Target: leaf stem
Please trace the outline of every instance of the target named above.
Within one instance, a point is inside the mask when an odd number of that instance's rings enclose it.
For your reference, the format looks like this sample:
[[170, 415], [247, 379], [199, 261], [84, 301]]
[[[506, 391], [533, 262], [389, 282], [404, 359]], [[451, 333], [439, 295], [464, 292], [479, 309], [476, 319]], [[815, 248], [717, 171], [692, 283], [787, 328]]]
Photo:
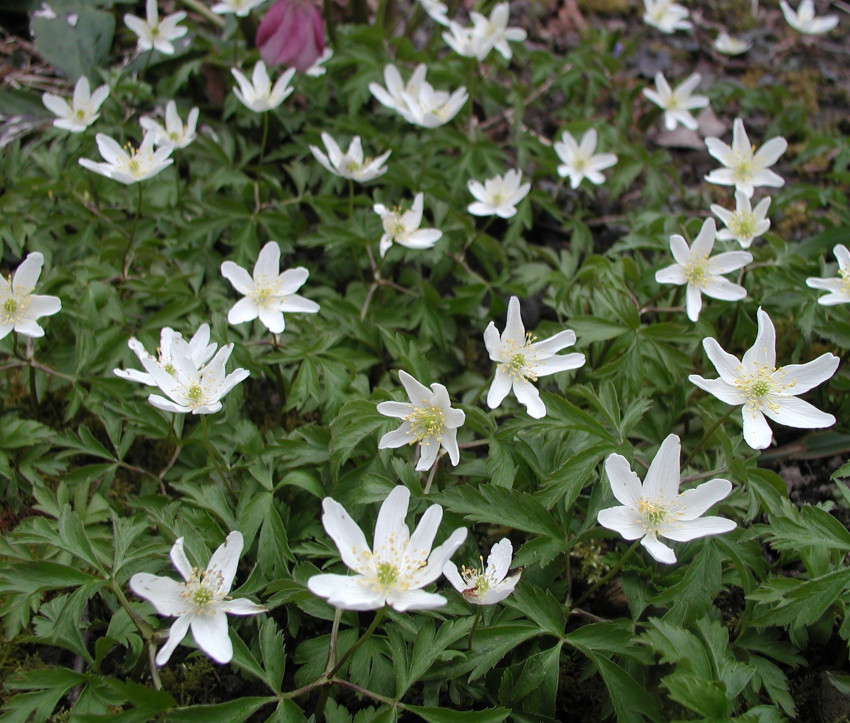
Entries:
[[138, 182], [138, 191], [136, 209], [133, 223], [127, 244], [122, 259], [122, 269], [121, 282], [126, 281], [128, 274], [131, 261], [130, 255], [134, 242], [138, 224], [141, 213], [143, 194], [143, 187], [142, 182]]
[[718, 418], [714, 423], [704, 434], [702, 438], [693, 450], [689, 454], [680, 468], [682, 470], [686, 469], [697, 453], [702, 449], [722, 423], [727, 420], [736, 407], [734, 406], [729, 406], [725, 413]]
[[334, 666], [324, 676], [326, 680], [330, 681], [343, 666], [358, 648], [362, 646], [371, 636], [385, 616], [386, 612], [386, 607], [379, 609], [370, 625], [360, 638], [348, 649]]
[[641, 539], [637, 539], [633, 543], [614, 566], [599, 580], [592, 586], [572, 605], [572, 609], [577, 609], [601, 587], [608, 583], [622, 568], [638, 547]]
[[475, 617], [468, 637], [467, 644], [467, 650], [470, 651], [472, 650], [473, 637], [475, 633], [482, 616], [482, 606], [478, 605], [476, 609]]

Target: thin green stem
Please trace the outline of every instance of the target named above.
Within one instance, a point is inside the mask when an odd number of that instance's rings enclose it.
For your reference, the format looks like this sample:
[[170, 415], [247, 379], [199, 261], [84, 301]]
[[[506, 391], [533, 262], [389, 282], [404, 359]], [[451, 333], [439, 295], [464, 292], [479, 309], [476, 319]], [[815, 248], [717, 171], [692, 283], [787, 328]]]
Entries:
[[435, 477], [436, 473], [440, 460], [443, 455], [444, 451], [441, 449], [431, 468], [424, 488], [423, 493], [427, 495], [430, 491], [431, 486]]
[[705, 445], [714, 433], [724, 421], [726, 421], [731, 414], [736, 408], [735, 406], [730, 406], [723, 415], [720, 416], [714, 423], [704, 434], [702, 438], [696, 446], [690, 453], [685, 460], [680, 469], [685, 470], [695, 456]]
[[129, 268], [132, 261], [131, 257], [131, 253], [134, 242], [139, 219], [141, 214], [143, 195], [143, 186], [141, 182], [138, 182], [138, 191], [136, 209], [133, 223], [127, 244], [122, 259], [122, 273], [121, 280], [126, 281], [129, 272]]
[[349, 222], [350, 227], [353, 219], [354, 203], [354, 184], [353, 179], [348, 178], [349, 192], [349, 208], [348, 212]]
[[473, 638], [477, 628], [482, 616], [482, 606], [477, 606], [475, 616], [472, 627], [471, 627], [467, 642], [467, 650], [471, 652], [472, 648]]
[[262, 126], [262, 133], [258, 166], [261, 168], [264, 160], [264, 157], [267, 140], [269, 122], [268, 117], [270, 111], [267, 111], [262, 114], [263, 121]]
[[206, 415], [201, 415], [201, 421], [203, 434], [204, 444], [208, 454], [211, 458], [223, 485], [232, 496], [236, 494], [229, 476], [226, 472], [219, 458], [220, 454], [216, 448], [212, 444], [209, 437]]
[[109, 584], [119, 603], [126, 611], [139, 632], [147, 642], [151, 642], [155, 635], [153, 628], [140, 616], [127, 599], [122, 589], [114, 579], [110, 579]]
[[147, 54], [144, 66], [142, 71], [137, 78], [137, 82], [130, 100], [129, 105], [131, 111], [135, 111], [135, 101], [139, 90], [141, 86], [142, 78], [147, 72], [149, 68], [154, 51], [152, 48]]
[[158, 691], [162, 690], [162, 686], [156, 662], [156, 645], [152, 640], [147, 643], [148, 651], [148, 658], [150, 671], [154, 689]]
[[329, 680], [333, 678], [355, 652], [369, 639], [385, 616], [386, 612], [385, 607], [378, 610], [371, 624], [359, 639], [347, 650], [336, 664], [327, 673], [325, 678]]
[[204, 17], [219, 28], [224, 28], [226, 23], [225, 19], [211, 11], [211, 10], [198, 0], [182, 0], [183, 4]]
[[600, 588], [606, 584], [617, 574], [618, 574], [624, 565], [636, 550], [640, 543], [640, 538], [634, 542], [622, 556], [618, 562], [599, 580], [580, 597], [571, 608], [578, 608]]

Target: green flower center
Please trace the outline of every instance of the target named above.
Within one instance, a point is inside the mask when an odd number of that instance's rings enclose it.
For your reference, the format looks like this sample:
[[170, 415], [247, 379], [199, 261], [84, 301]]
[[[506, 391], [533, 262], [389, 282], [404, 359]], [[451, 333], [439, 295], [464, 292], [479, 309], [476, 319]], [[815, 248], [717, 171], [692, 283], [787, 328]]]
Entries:
[[796, 381], [783, 382], [784, 370], [766, 366], [760, 363], [756, 363], [754, 373], [749, 375], [744, 374], [735, 381], [735, 385], [745, 397], [744, 409], [753, 413], [764, 408], [774, 411], [779, 411], [779, 406], [774, 400], [774, 396], [782, 393], [795, 386]]
[[657, 530], [660, 525], [664, 522], [667, 516], [668, 512], [666, 507], [660, 504], [645, 499], [641, 499], [638, 510], [644, 522], [645, 527], [649, 530]]
[[516, 371], [519, 372], [525, 367], [526, 363], [525, 355], [521, 352], [518, 352], [513, 355], [508, 363], [511, 368]]
[[444, 416], [442, 410], [436, 406], [424, 406], [416, 407], [405, 419], [411, 426], [411, 433], [415, 439], [410, 443], [422, 442], [431, 438], [435, 438], [441, 441], [444, 425]]
[[376, 567], [376, 576], [378, 584], [384, 587], [389, 587], [395, 584], [399, 578], [399, 573], [397, 568], [389, 562], [381, 562]]
[[206, 607], [214, 598], [214, 593], [208, 588], [200, 584], [192, 593], [191, 598], [193, 603], [200, 608]]
[[729, 168], [734, 172], [736, 181], [749, 181], [757, 169], [753, 155], [753, 148], [748, 151], [734, 151], [730, 160]]
[[16, 299], [12, 298], [8, 298], [4, 301], [3, 308], [5, 313], [10, 315], [15, 313], [18, 309], [18, 303]]
[[85, 111], [82, 109], [78, 109], [75, 114], [78, 119], [83, 120], [85, 117]]
[[743, 211], [735, 213], [729, 224], [730, 230], [739, 238], [744, 239], [748, 239], [752, 238], [755, 232], [756, 221], [755, 216], [752, 212]]
[[706, 286], [711, 276], [709, 268], [708, 256], [704, 256], [693, 260], [684, 267], [684, 273], [688, 283], [700, 289]]
[[841, 280], [842, 289], [846, 294], [850, 294], [850, 270], [844, 269], [840, 269], [838, 273]]
[[203, 394], [203, 390], [199, 384], [196, 383], [188, 388], [187, 395], [193, 404], [197, 404], [200, 402]]

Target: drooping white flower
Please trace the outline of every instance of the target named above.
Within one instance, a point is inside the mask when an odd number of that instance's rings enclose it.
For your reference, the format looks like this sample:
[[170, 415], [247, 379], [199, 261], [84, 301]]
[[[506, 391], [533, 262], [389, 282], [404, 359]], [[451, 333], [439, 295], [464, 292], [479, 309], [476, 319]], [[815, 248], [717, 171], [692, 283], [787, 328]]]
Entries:
[[327, 170], [335, 175], [363, 183], [383, 175], [388, 169], [383, 165], [391, 153], [391, 150], [375, 158], [364, 158], [361, 140], [359, 136], [355, 136], [351, 141], [347, 151], [343, 153], [340, 147], [328, 133], [324, 132], [320, 135], [327, 151], [327, 155], [311, 144], [309, 149], [318, 162]]
[[667, 130], [672, 131], [680, 124], [691, 130], [697, 130], [698, 123], [689, 110], [707, 107], [710, 100], [705, 96], [691, 94], [701, 80], [701, 75], [695, 72], [673, 90], [662, 73], [657, 72], [654, 79], [656, 90], [645, 88], [642, 93], [651, 101], [664, 110], [664, 123]]
[[670, 238], [670, 247], [676, 263], [657, 272], [655, 276], [656, 283], [686, 285], [686, 306], [688, 318], [695, 323], [698, 319], [702, 304], [701, 294], [714, 298], [729, 301], [739, 300], [746, 297], [746, 289], [725, 279], [722, 275], [741, 268], [753, 261], [752, 255], [744, 251], [723, 252], [712, 257], [711, 253], [714, 247], [716, 231], [714, 218], [707, 218], [690, 248], [682, 236], [673, 234]]
[[513, 295], [509, 302], [505, 330], [500, 334], [492, 320], [484, 332], [485, 345], [491, 359], [499, 364], [488, 393], [487, 404], [492, 409], [497, 408], [512, 389], [518, 401], [526, 407], [528, 414], [534, 418], [541, 418], [546, 415], [546, 408], [533, 384], [540, 377], [581, 367], [585, 362], [585, 356], [580, 353], [557, 355], [559, 351], [576, 343], [576, 334], [571, 330], [562, 331], [546, 340], [537, 342], [531, 334], [526, 332], [521, 317], [519, 299]]
[[381, 218], [384, 232], [380, 240], [380, 254], [382, 258], [394, 242], [411, 249], [424, 249], [431, 248], [442, 236], [442, 231], [432, 228], [420, 229], [423, 214], [424, 196], [421, 192], [416, 194], [413, 204], [410, 210], [405, 211], [397, 207], [392, 210], [381, 204], [374, 204], [373, 209]]
[[154, 48], [164, 54], [170, 55], [174, 53], [175, 49], [171, 41], [176, 40], [186, 35], [188, 31], [187, 27], [177, 25], [188, 16], [185, 12], [181, 11], [169, 15], [160, 20], [157, 5], [157, 0], [146, 0], [146, 20], [130, 14], [124, 14], [124, 22], [130, 30], [137, 35], [137, 52], [143, 52]]
[[712, 212], [722, 220], [726, 227], [717, 233], [717, 238], [721, 240], [737, 240], [743, 249], [749, 248], [754, 240], [762, 235], [770, 228], [771, 222], [766, 217], [771, 201], [770, 197], [765, 197], [753, 209], [749, 198], [742, 191], [735, 190], [736, 210], [732, 212], [716, 204], [710, 206]]
[[404, 371], [399, 371], [399, 377], [411, 403], [390, 401], [377, 404], [379, 414], [404, 420], [399, 428], [383, 435], [378, 445], [378, 449], [397, 448], [409, 444], [420, 444], [420, 457], [415, 469], [419, 471], [428, 470], [436, 461], [441, 447], [446, 450], [453, 466], [459, 463], [459, 450], [457, 440], [457, 430], [465, 422], [465, 413], [461, 410], [452, 408], [446, 386], [433, 382], [430, 390]]
[[79, 159], [79, 164], [88, 169], [124, 184], [131, 184], [153, 177], [174, 162], [170, 156], [175, 147], [171, 145], [163, 145], [154, 151], [155, 132], [147, 131], [139, 148], [135, 149], [128, 143], [123, 149], [113, 138], [101, 133], [96, 134], [96, 140], [99, 151], [106, 162], [97, 162], [84, 158]]
[[755, 186], [782, 187], [785, 181], [777, 174], [769, 169], [787, 149], [787, 141], [782, 137], [777, 136], [767, 141], [754, 154], [754, 148], [750, 142], [741, 119], [737, 118], [733, 125], [733, 141], [731, 147], [714, 136], [705, 139], [708, 152], [725, 167], [713, 170], [705, 178], [707, 182], [732, 186], [752, 198]]
[[398, 70], [394, 65], [388, 64], [384, 70], [385, 88], [374, 82], [369, 84], [369, 90], [381, 104], [397, 112], [406, 120], [412, 124], [427, 128], [436, 128], [453, 119], [468, 99], [466, 88], [462, 87], [452, 93], [436, 90], [426, 80], [427, 66], [420, 64], [415, 70], [408, 82], [404, 83]]
[[368, 87], [373, 96], [384, 106], [400, 114], [407, 121], [413, 123], [415, 119], [407, 104], [405, 97], [417, 98], [427, 73], [427, 66], [423, 64], [418, 64], [406, 85], [398, 69], [394, 64], [386, 64], [383, 74], [386, 87], [374, 82], [370, 83]]
[[320, 77], [326, 74], [327, 70], [325, 64], [333, 55], [333, 49], [327, 46], [323, 52], [309, 68], [303, 72], [304, 74], [311, 77]]
[[183, 549], [183, 537], [177, 539], [171, 550], [170, 556], [173, 564], [185, 581], [181, 583], [167, 577], [144, 573], [136, 573], [130, 578], [129, 586], [134, 593], [149, 601], [160, 615], [177, 618], [172, 625], [167, 641], [156, 655], [156, 665], [165, 665], [190, 628], [196, 643], [210, 658], [223, 665], [231, 661], [233, 652], [225, 613], [244, 616], [266, 611], [265, 607], [244, 598], [232, 599], [228, 596], [234, 579], [243, 546], [243, 538], [240, 532], [233, 530], [212, 556], [206, 570], [200, 571], [190, 564]]
[[[179, 333], [168, 327], [164, 327], [160, 334], [160, 345], [157, 350], [158, 357], [149, 354], [135, 337], [131, 337], [128, 342], [128, 346], [135, 354], [140, 361], [145, 358], [155, 363], [168, 374], [175, 375], [176, 368], [172, 350], [174, 345], [174, 338], [183, 338]], [[199, 328], [188, 343], [193, 364], [197, 367], [201, 367], [213, 357], [218, 345], [210, 342], [210, 326], [204, 322]], [[114, 374], [121, 378], [151, 386], [157, 386], [157, 382], [150, 374], [134, 369], [113, 369]]]
[[280, 249], [277, 242], [269, 241], [260, 251], [253, 270], [253, 277], [242, 267], [231, 261], [224, 261], [221, 266], [221, 274], [227, 278], [238, 292], [244, 294], [244, 298], [237, 302], [228, 313], [228, 323], [239, 324], [258, 318], [272, 333], [279, 334], [285, 330], [284, 312], [316, 313], [320, 308], [318, 304], [295, 293], [306, 281], [310, 273], [305, 267], [297, 267], [280, 273]]
[[837, 277], [827, 278], [810, 277], [805, 281], [808, 287], [827, 291], [831, 293], [818, 297], [818, 304], [828, 306], [846, 303], [850, 303], [850, 251], [842, 244], [836, 244], [833, 251], [839, 266]]
[[439, 0], [419, 0], [419, 3], [432, 20], [437, 23], [444, 26], [448, 26], [450, 22], [447, 15], [448, 11], [447, 5]]
[[470, 11], [470, 18], [473, 22], [473, 33], [475, 45], [479, 48], [478, 59], [483, 60], [492, 48], [501, 54], [507, 60], [512, 59], [512, 51], [509, 42], [522, 42], [526, 40], [527, 34], [524, 29], [516, 27], [508, 27], [510, 9], [508, 1], [494, 5], [489, 17], [474, 11]]
[[510, 218], [517, 213], [516, 205], [527, 196], [531, 188], [531, 183], [522, 184], [522, 172], [512, 168], [502, 176], [498, 175], [486, 180], [483, 184], [475, 180], [469, 180], [468, 185], [469, 191], [477, 200], [468, 206], [468, 212], [477, 216], [483, 216], [496, 215], [505, 219]]
[[447, 23], [448, 31], [443, 31], [442, 36], [447, 45], [459, 55], [463, 57], [473, 58], [477, 58], [482, 50], [484, 50], [483, 59], [489, 52], [492, 46], [487, 46], [484, 48], [479, 47], [477, 43], [478, 38], [474, 34], [475, 26], [467, 27], [453, 20]]
[[49, 295], [38, 295], [32, 293], [39, 279], [44, 261], [43, 255], [38, 252], [31, 252], [17, 268], [13, 275], [7, 278], [0, 277], [0, 340], [13, 330], [23, 335], [36, 338], [44, 336], [44, 330], [37, 322], [38, 317], [54, 315], [61, 310], [61, 300], [57, 297]]
[[612, 153], [595, 154], [597, 143], [597, 131], [592, 128], [586, 131], [579, 144], [569, 132], [563, 131], [560, 142], [554, 143], [553, 147], [562, 164], [557, 167], [557, 172], [560, 177], [569, 176], [572, 189], [576, 189], [584, 178], [596, 185], [602, 184], [606, 180], [601, 171], [617, 164], [617, 156]]
[[670, 34], [678, 30], [689, 30], [693, 24], [687, 20], [689, 13], [688, 9], [683, 6], [670, 0], [644, 0], [644, 8], [643, 21], [664, 33]]
[[99, 117], [99, 109], [110, 93], [108, 85], [101, 85], [91, 94], [89, 81], [85, 76], [81, 76], [76, 83], [71, 101], [57, 95], [45, 92], [42, 96], [42, 100], [45, 107], [58, 117], [53, 122], [54, 126], [71, 132], [78, 133], [83, 131]]
[[829, 32], [838, 24], [839, 19], [837, 15], [830, 15], [816, 18], [813, 0], [802, 0], [796, 13], [785, 0], [780, 0], [780, 6], [785, 19], [792, 28], [804, 34], [821, 34]]
[[198, 107], [193, 107], [189, 112], [185, 127], [178, 114], [175, 101], [170, 100], [166, 105], [164, 126], [149, 117], [142, 117], [139, 122], [142, 128], [146, 131], [155, 133], [154, 143], [158, 146], [171, 145], [177, 148], [183, 148], [191, 144], [196, 139], [196, 129], [199, 112]]
[[606, 458], [605, 469], [614, 496], [623, 505], [601, 510], [597, 516], [598, 523], [621, 534], [626, 540], [641, 539], [641, 543], [656, 561], [669, 564], [677, 562], [674, 551], [657, 539], [661, 536], [676, 541], [683, 542], [714, 534], [721, 534], [732, 530], [737, 526], [734, 521], [715, 516], [701, 517], [711, 506], [728, 496], [733, 487], [728, 480], [716, 478], [679, 494], [680, 476], [680, 439], [671, 433], [662, 443], [648, 470], [642, 484], [623, 456], [613, 453]]
[[448, 561], [443, 568], [443, 574], [455, 588], [468, 602], [478, 605], [491, 605], [499, 602], [511, 594], [522, 576], [522, 568], [516, 569], [513, 574], [508, 575], [513, 553], [511, 541], [505, 538], [493, 546], [485, 568], [482, 557], [480, 568], [462, 566], [459, 572], [455, 563]]
[[350, 610], [374, 610], [389, 605], [399, 612], [435, 609], [447, 603], [443, 596], [421, 590], [440, 577], [445, 564], [467, 537], [467, 528], [456, 528], [445, 542], [432, 550], [432, 546], [442, 518], [441, 505], [433, 505], [427, 508], [412, 536], [405, 522], [410, 494], [406, 487], [396, 486], [382, 504], [377, 518], [372, 550], [368, 545], [362, 531], [339, 503], [329, 497], [323, 500], [323, 526], [338, 548], [343, 562], [356, 575], [321, 574], [308, 578], [307, 587], [316, 595], [325, 598], [335, 607]]
[[746, 52], [752, 47], [752, 43], [736, 37], [731, 36], [727, 31], [721, 31], [718, 35], [714, 42], [714, 48], [721, 53], [732, 56], [742, 54]]
[[231, 72], [240, 87], [233, 89], [234, 94], [246, 107], [255, 112], [260, 113], [275, 109], [293, 92], [294, 88], [289, 85], [296, 72], [296, 68], [288, 68], [272, 86], [265, 63], [259, 60], [254, 67], [251, 81], [238, 69], [232, 67]]
[[835, 417], [796, 397], [832, 377], [840, 360], [831, 353], [825, 353], [809, 363], [776, 367], [775, 348], [775, 329], [767, 313], [758, 308], [758, 333], [753, 347], [745, 353], [742, 360], [724, 351], [714, 338], [703, 339], [703, 348], [720, 375], [718, 379], [706, 379], [697, 375], [690, 375], [688, 380], [729, 405], [743, 405], [743, 426], [744, 440], [752, 449], [763, 449], [769, 446], [773, 434], [764, 416], [783, 425], [800, 428], [823, 428], [835, 423]]
[[239, 17], [247, 17], [253, 9], [262, 4], [266, 0], [221, 0], [210, 8], [212, 12], [221, 15], [230, 14], [234, 14]]

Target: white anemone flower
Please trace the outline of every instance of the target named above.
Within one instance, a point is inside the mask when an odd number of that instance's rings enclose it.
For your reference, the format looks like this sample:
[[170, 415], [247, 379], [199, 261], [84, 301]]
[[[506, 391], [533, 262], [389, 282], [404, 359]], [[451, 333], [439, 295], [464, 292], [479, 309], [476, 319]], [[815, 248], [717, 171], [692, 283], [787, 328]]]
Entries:
[[239, 324], [259, 318], [260, 322], [276, 335], [285, 330], [284, 312], [317, 313], [320, 308], [318, 304], [295, 293], [306, 282], [310, 272], [302, 266], [280, 272], [280, 249], [277, 242], [271, 240], [261, 249], [253, 270], [253, 277], [242, 267], [231, 261], [224, 261], [221, 266], [221, 272], [244, 297], [231, 308], [228, 314], [228, 323]]
[[73, 95], [70, 101], [60, 96], [45, 92], [42, 96], [43, 105], [58, 118], [52, 122], [54, 126], [75, 133], [82, 132], [99, 117], [99, 109], [110, 93], [108, 85], [101, 85], [92, 94], [89, 81], [85, 76], [80, 76], [75, 85]]
[[453, 586], [468, 602], [478, 605], [490, 605], [500, 602], [513, 592], [522, 574], [522, 568], [517, 568], [511, 575], [509, 570], [513, 555], [513, 548], [509, 539], [505, 538], [493, 546], [485, 567], [482, 557], [480, 568], [462, 566], [459, 572], [456, 564], [450, 561], [443, 566], [443, 574]]
[[833, 251], [839, 266], [837, 277], [829, 278], [821, 278], [813, 277], [807, 278], [806, 283], [808, 287], [831, 292], [818, 298], [818, 303], [827, 306], [845, 303], [850, 303], [850, 252], [844, 244], [839, 244], [834, 247]]
[[160, 20], [157, 5], [157, 0], [146, 0], [146, 20], [130, 14], [124, 14], [125, 25], [137, 36], [137, 51], [142, 52], [153, 49], [157, 50], [164, 54], [171, 55], [176, 51], [171, 41], [177, 40], [187, 34], [188, 28], [177, 24], [187, 17], [186, 12], [181, 11], [169, 15]]
[[424, 64], [418, 64], [406, 85], [398, 69], [394, 64], [387, 64], [384, 68], [383, 74], [386, 87], [374, 82], [370, 83], [368, 87], [373, 96], [384, 106], [400, 114], [407, 121], [413, 123], [415, 118], [409, 109], [404, 95], [411, 97], [418, 97], [420, 88], [425, 80], [428, 67]]
[[442, 36], [447, 45], [459, 55], [463, 57], [473, 58], [477, 58], [481, 50], [484, 49], [484, 58], [490, 50], [492, 46], [486, 46], [486, 48], [480, 48], [478, 44], [478, 39], [474, 34], [475, 26], [467, 27], [453, 20], [447, 24], [448, 30], [443, 32]]
[[816, 18], [813, 0], [802, 0], [796, 13], [785, 0], [780, 0], [780, 6], [785, 19], [790, 26], [799, 32], [813, 35], [826, 33], [833, 29], [838, 23], [839, 19], [837, 15], [830, 15]]
[[275, 109], [293, 92], [294, 88], [290, 86], [290, 82], [295, 74], [296, 68], [290, 68], [284, 72], [273, 87], [264, 61], [258, 61], [254, 67], [251, 81], [238, 69], [232, 67], [231, 72], [237, 81], [239, 88], [234, 87], [233, 92], [243, 105], [255, 112], [260, 113]]
[[262, 4], [266, 0], [221, 0], [215, 4], [210, 8], [212, 12], [221, 15], [230, 14], [234, 14], [238, 17], [247, 17], [253, 9]]
[[725, 167], [713, 170], [704, 179], [709, 182], [721, 185], [733, 186], [751, 198], [756, 186], [782, 187], [785, 181], [777, 174], [769, 169], [787, 149], [787, 141], [782, 137], [777, 136], [767, 141], [756, 152], [750, 142], [741, 119], [737, 118], [733, 125], [733, 141], [731, 147], [714, 136], [705, 139], [708, 152]]
[[61, 310], [61, 301], [58, 297], [47, 295], [38, 295], [32, 293], [39, 279], [44, 261], [43, 255], [38, 252], [30, 252], [11, 277], [6, 278], [0, 277], [0, 340], [13, 331], [34, 338], [43, 337], [45, 333], [43, 329], [37, 322], [38, 317], [54, 315]]
[[456, 528], [444, 543], [431, 550], [443, 513], [440, 505], [429, 506], [411, 536], [405, 521], [409, 504], [410, 492], [405, 486], [396, 486], [382, 504], [376, 521], [373, 545], [371, 550], [362, 531], [339, 503], [329, 497], [323, 500], [323, 526], [338, 548], [342, 560], [356, 575], [320, 574], [307, 579], [307, 588], [337, 608], [352, 610], [374, 610], [388, 605], [399, 612], [434, 609], [445, 605], [447, 601], [443, 596], [422, 590], [439, 578], [446, 563], [466, 538], [467, 528]]
[[725, 279], [722, 275], [741, 268], [752, 262], [754, 257], [749, 253], [744, 251], [724, 252], [711, 257], [715, 241], [716, 231], [714, 219], [708, 217], [703, 224], [699, 233], [690, 247], [682, 236], [673, 234], [670, 238], [670, 247], [676, 263], [657, 272], [655, 278], [657, 283], [666, 284], [687, 285], [686, 294], [686, 306], [688, 318], [693, 322], [697, 321], [702, 305], [702, 294], [717, 299], [729, 301], [737, 301], [746, 297], [746, 289]]
[[442, 231], [432, 228], [420, 229], [423, 215], [424, 196], [421, 192], [416, 194], [414, 201], [410, 210], [405, 211], [400, 208], [390, 209], [381, 204], [374, 204], [373, 209], [381, 218], [384, 232], [380, 240], [380, 254], [382, 258], [393, 243], [417, 250], [431, 248], [443, 236]]
[[397, 448], [406, 445], [420, 444], [420, 458], [415, 468], [418, 472], [428, 470], [436, 461], [441, 447], [446, 450], [453, 466], [459, 463], [459, 449], [457, 441], [457, 430], [465, 422], [465, 413], [461, 410], [452, 408], [446, 387], [434, 382], [429, 389], [403, 370], [399, 372], [399, 377], [411, 403], [390, 401], [379, 403], [376, 408], [380, 414], [404, 420], [399, 428], [383, 435], [378, 444], [378, 449]]
[[124, 184], [131, 184], [151, 178], [173, 163], [170, 156], [175, 146], [163, 145], [154, 151], [155, 132], [147, 131], [138, 149], [132, 147], [129, 143], [123, 148], [113, 138], [101, 133], [96, 134], [96, 142], [100, 153], [106, 162], [97, 162], [84, 158], [78, 159], [81, 166]]
[[701, 75], [695, 72], [673, 90], [662, 73], [658, 71], [654, 78], [656, 90], [645, 88], [642, 93], [652, 102], [664, 110], [664, 123], [667, 130], [672, 131], [680, 124], [691, 130], [696, 130], [699, 124], [689, 110], [703, 108], [709, 105], [709, 100], [706, 96], [698, 95], [692, 95], [693, 90], [697, 87], [701, 79]]
[[232, 644], [229, 637], [226, 613], [244, 616], [264, 612], [268, 609], [245, 598], [233, 599], [228, 596], [234, 579], [243, 545], [243, 538], [240, 532], [233, 530], [212, 556], [205, 570], [201, 571], [191, 565], [183, 549], [183, 537], [177, 539], [170, 552], [171, 562], [186, 582], [178, 582], [170, 578], [146, 573], [136, 573], [129, 579], [129, 586], [133, 592], [151, 603], [160, 615], [177, 618], [171, 627], [168, 639], [156, 655], [156, 665], [163, 666], [190, 629], [197, 645], [213, 660], [221, 664], [229, 663], [233, 655]]
[[184, 148], [192, 143], [196, 137], [196, 128], [200, 109], [193, 107], [189, 112], [185, 126], [179, 117], [175, 101], [171, 100], [166, 104], [165, 115], [165, 127], [150, 117], [142, 117], [139, 122], [142, 128], [146, 131], [155, 133], [154, 143], [158, 146], [171, 145], [177, 148]]
[[543, 341], [537, 342], [531, 333], [526, 333], [521, 317], [519, 299], [513, 295], [509, 302], [505, 330], [500, 334], [492, 320], [484, 332], [485, 345], [491, 359], [499, 364], [487, 396], [487, 404], [492, 409], [498, 407], [512, 389], [518, 401], [525, 406], [530, 417], [541, 418], [546, 415], [546, 408], [533, 384], [540, 377], [581, 367], [585, 362], [585, 357], [582, 353], [556, 354], [563, 349], [576, 343], [575, 331], [565, 330]]
[[523, 28], [508, 27], [510, 9], [507, 1], [496, 5], [488, 17], [474, 11], [469, 12], [473, 24], [471, 28], [466, 28], [454, 22], [449, 23], [449, 32], [443, 32], [443, 39], [459, 54], [465, 57], [473, 57], [480, 61], [484, 60], [493, 48], [509, 61], [512, 57], [512, 50], [508, 42], [524, 42], [528, 34]]
[[563, 131], [560, 142], [554, 143], [553, 147], [562, 164], [557, 167], [557, 172], [560, 177], [570, 177], [571, 188], [576, 189], [584, 178], [596, 185], [600, 185], [606, 180], [601, 171], [615, 165], [618, 159], [616, 155], [612, 153], [595, 154], [598, 136], [596, 130], [592, 128], [586, 131], [579, 144], [569, 132]]
[[714, 48], [719, 52], [723, 54], [733, 56], [742, 54], [746, 52], [752, 47], [752, 43], [736, 37], [731, 36], [727, 31], [721, 31], [718, 35], [714, 42]]
[[522, 172], [512, 168], [502, 176], [498, 175], [486, 180], [483, 184], [475, 180], [469, 180], [468, 185], [469, 192], [477, 199], [467, 209], [469, 213], [478, 216], [496, 215], [504, 219], [513, 217], [517, 212], [516, 205], [527, 196], [531, 188], [531, 183], [522, 184]]
[[799, 428], [821, 428], [831, 426], [836, 421], [833, 415], [823, 412], [797, 397], [833, 376], [840, 360], [831, 353], [825, 353], [809, 363], [776, 367], [775, 344], [775, 329], [767, 313], [760, 308], [757, 313], [758, 321], [758, 333], [753, 347], [745, 352], [742, 360], [724, 351], [714, 338], [703, 339], [703, 348], [720, 375], [718, 379], [706, 379], [697, 375], [690, 375], [688, 380], [729, 405], [742, 405], [744, 441], [753, 449], [764, 449], [770, 445], [772, 433], [765, 417], [784, 425]]
[[601, 510], [597, 516], [598, 523], [621, 534], [626, 541], [640, 538], [642, 544], [656, 561], [669, 564], [676, 562], [676, 556], [673, 550], [659, 540], [659, 536], [679, 542], [684, 542], [710, 535], [729, 532], [737, 526], [734, 521], [717, 516], [701, 517], [711, 506], [728, 496], [733, 487], [728, 480], [716, 478], [679, 494], [680, 476], [680, 439], [671, 433], [662, 443], [648, 470], [642, 484], [623, 455], [611, 454], [605, 460], [605, 470], [614, 496], [623, 505]]
[[[174, 340], [183, 336], [169, 327], [164, 327], [161, 331], [157, 357], [149, 354], [135, 337], [129, 339], [128, 346], [135, 354], [140, 361], [145, 358], [155, 363], [168, 374], [174, 375], [176, 368], [173, 355]], [[204, 322], [199, 328], [188, 343], [193, 364], [197, 367], [201, 367], [213, 357], [218, 345], [210, 342], [210, 326]], [[121, 378], [151, 386], [157, 386], [157, 382], [150, 374], [133, 369], [113, 369], [114, 374]]]
[[324, 145], [327, 150], [327, 155], [311, 144], [309, 149], [318, 162], [327, 170], [335, 175], [363, 183], [383, 175], [388, 169], [383, 165], [392, 152], [388, 151], [375, 158], [365, 158], [360, 137], [354, 136], [344, 154], [334, 139], [324, 131], [321, 136]]
[[399, 71], [392, 63], [384, 67], [385, 87], [373, 82], [369, 84], [369, 90], [382, 105], [398, 113], [410, 123], [430, 129], [443, 125], [455, 117], [468, 98], [466, 88], [462, 87], [452, 93], [436, 90], [426, 81], [427, 67], [424, 63], [417, 66], [407, 83], [403, 81]]
[[421, 6], [431, 19], [439, 25], [448, 26], [450, 22], [447, 15], [448, 11], [447, 5], [439, 0], [418, 0]]
[[749, 248], [754, 240], [762, 235], [770, 228], [771, 222], [766, 217], [771, 201], [770, 197], [765, 197], [753, 209], [749, 198], [742, 191], [735, 190], [736, 210], [732, 212], [716, 204], [710, 206], [711, 211], [722, 220], [726, 227], [717, 233], [717, 238], [724, 241], [736, 239], [743, 249]]
[[688, 20], [689, 12], [687, 8], [670, 0], [644, 0], [644, 8], [643, 21], [664, 33], [670, 34], [678, 30], [687, 30], [692, 28], [692, 23]]

